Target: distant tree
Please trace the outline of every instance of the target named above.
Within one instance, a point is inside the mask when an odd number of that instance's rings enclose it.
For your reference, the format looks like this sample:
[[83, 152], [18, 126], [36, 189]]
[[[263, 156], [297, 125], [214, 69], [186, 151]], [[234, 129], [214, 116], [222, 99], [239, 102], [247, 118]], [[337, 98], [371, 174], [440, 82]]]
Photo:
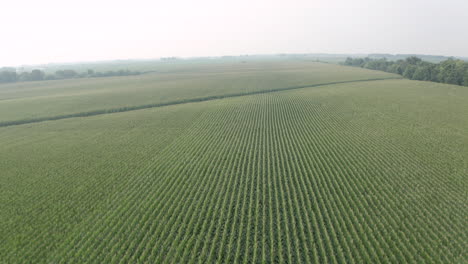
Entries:
[[104, 76], [115, 76], [116, 74], [116, 72], [112, 71], [108, 71], [104, 73]]
[[392, 63], [387, 69], [388, 72], [398, 74], [400, 74], [401, 76], [402, 72], [400, 65], [396, 63]]
[[88, 72], [83, 72], [81, 73], [77, 73], [76, 79], [77, 78], [86, 78], [90, 76], [86, 73]]
[[43, 80], [45, 75], [44, 72], [41, 71], [37, 69], [34, 70], [33, 69], [29, 75], [29, 80], [32, 81], [36, 81]]
[[363, 59], [361, 58], [357, 59], [349, 58], [345, 60], [344, 65], [363, 67], [369, 69], [379, 70], [399, 74], [408, 79], [422, 80], [468, 86], [468, 62], [451, 58], [448, 59], [439, 63], [433, 63], [421, 60], [420, 58], [414, 56], [394, 61], [388, 61], [385, 59], [374, 59], [367, 57]]
[[361, 58], [356, 58], [354, 59], [350, 57], [349, 57], [345, 60], [344, 65], [359, 67], [364, 67], [365, 63], [370, 60], [366, 60]]
[[18, 77], [16, 71], [4, 70], [5, 71], [0, 71], [0, 83], [15, 82], [17, 81]]
[[366, 62], [369, 61], [367, 58], [363, 59], [360, 58], [356, 60], [355, 63], [356, 66], [363, 67]]
[[30, 73], [28, 72], [23, 72], [19, 74], [18, 79], [20, 81], [29, 81], [30, 79]]
[[12, 67], [1, 67], [0, 70], [0, 72], [6, 71], [9, 72], [16, 72], [16, 68]]
[[430, 75], [431, 73], [429, 81], [436, 82], [440, 82], [439, 78], [438, 80], [439, 73], [440, 69], [439, 71], [439, 66], [435, 64], [431, 64], [430, 69]]
[[344, 63], [344, 65], [353, 66], [354, 61], [351, 57], [347, 57]]
[[457, 77], [456, 68], [456, 61], [452, 59], [448, 59], [448, 60], [441, 62], [439, 67], [439, 71], [438, 78], [440, 82], [451, 84], [459, 84], [459, 78]]
[[412, 77], [415, 80], [426, 80], [424, 81], [430, 80], [431, 76], [430, 67], [429, 65], [422, 65], [418, 67], [417, 67]]
[[406, 62], [411, 65], [416, 65], [422, 61], [420, 58], [413, 56], [406, 58]]
[[388, 70], [389, 65], [390, 65], [385, 58], [381, 59], [373, 60], [369, 60], [364, 64], [364, 68], [377, 70], [386, 71]]
[[399, 69], [401, 73], [399, 74], [403, 75], [406, 70], [406, 67], [407, 69], [408, 65], [411, 65], [405, 60], [399, 60], [396, 62], [399, 66]]
[[59, 70], [54, 73], [56, 74], [47, 74], [39, 69], [35, 69], [30, 72], [24, 71], [17, 75], [15, 68], [8, 68], [0, 68], [0, 83], [14, 82], [21, 81], [29, 81], [52, 80], [62, 79], [77, 78], [97, 77], [118, 76], [124, 76], [139, 75], [143, 72], [136, 71], [124, 70], [101, 72], [96, 72], [91, 69], [81, 73], [77, 73], [76, 71], [67, 69], [65, 70]]
[[46, 76], [45, 74], [44, 80], [55, 80], [56, 78], [54, 74], [47, 74]]
[[464, 77], [464, 86], [468, 86], [468, 68], [465, 72]]
[[403, 73], [403, 77], [410, 79], [413, 79], [413, 76], [417, 68], [415, 65], [410, 64], [409, 66], [408, 64], [404, 72]]
[[64, 70], [64, 74], [66, 78], [74, 78], [78, 75], [76, 71], [72, 70]]
[[56, 70], [55, 76], [60, 79], [63, 79], [74, 78], [78, 76], [77, 72], [73, 70], [58, 70], [57, 72]]
[[467, 69], [468, 71], [468, 64], [461, 60], [456, 60], [455, 65], [455, 73], [458, 85], [463, 85], [464, 81], [464, 76]]

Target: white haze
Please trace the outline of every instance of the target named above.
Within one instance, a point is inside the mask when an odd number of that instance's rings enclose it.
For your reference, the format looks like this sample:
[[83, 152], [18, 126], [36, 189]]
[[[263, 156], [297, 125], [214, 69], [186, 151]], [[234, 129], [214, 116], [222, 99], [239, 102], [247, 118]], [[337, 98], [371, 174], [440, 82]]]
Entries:
[[108, 60], [112, 59], [153, 58], [168, 56], [211, 56], [249, 54], [299, 53], [409, 53], [456, 56], [468, 56], [468, 1], [464, 0], [347, 0], [286, 0], [282, 1], [266, 0], [238, 0], [234, 1], [212, 0], [181, 0], [147, 1], [143, 0], [121, 1], [101, 1], [93, 0], [71, 1], [56, 0], [26, 1], [2, 1], [0, 8], [1, 37], [0, 42], [0, 66], [57, 62]]

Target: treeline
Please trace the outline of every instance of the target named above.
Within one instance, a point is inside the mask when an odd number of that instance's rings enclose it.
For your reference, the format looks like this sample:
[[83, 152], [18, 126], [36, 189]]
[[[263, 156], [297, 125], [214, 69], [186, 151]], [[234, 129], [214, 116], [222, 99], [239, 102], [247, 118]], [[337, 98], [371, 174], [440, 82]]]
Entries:
[[59, 70], [52, 74], [47, 74], [40, 70], [36, 69], [29, 72], [25, 71], [20, 73], [17, 73], [15, 68], [0, 68], [0, 83], [22, 82], [27, 81], [55, 80], [78, 78], [107, 77], [114, 76], [122, 76], [139, 75], [143, 72], [136, 71], [122, 70], [116, 71], [96, 72], [93, 70], [89, 69], [85, 72], [79, 73], [74, 70]]
[[462, 60], [450, 59], [437, 63], [432, 63], [424, 61], [417, 57], [409, 57], [404, 60], [389, 61], [384, 58], [382, 59], [360, 58], [347, 58], [343, 65], [353, 66], [399, 74], [406, 78], [413, 80], [417, 80], [430, 81], [451, 84], [468, 86], [468, 63]]

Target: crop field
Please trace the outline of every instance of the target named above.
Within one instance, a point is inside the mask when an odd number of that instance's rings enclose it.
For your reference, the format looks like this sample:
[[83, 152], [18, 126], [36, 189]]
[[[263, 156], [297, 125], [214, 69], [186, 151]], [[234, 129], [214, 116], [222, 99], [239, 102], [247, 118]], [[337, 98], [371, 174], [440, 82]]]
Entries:
[[[319, 63], [291, 62], [271, 62], [266, 66], [259, 62], [174, 73], [154, 74], [131, 77], [16, 84], [20, 92], [16, 94], [12, 85], [0, 85], [0, 122], [7, 124], [0, 128], [0, 262], [5, 263], [467, 263], [468, 219], [468, 91], [466, 87], [398, 79], [386, 73]], [[116, 109], [127, 104], [136, 108], [82, 116], [68, 116], [53, 121], [45, 118], [102, 109]], [[70, 105], [61, 102], [75, 99], [77, 103]], [[19, 120], [30, 120], [21, 124], [10, 123]]]
[[129, 77], [98, 78], [92, 79], [77, 79], [56, 81], [27, 82], [4, 85], [0, 87], [0, 126], [7, 124], [16, 124], [39, 120], [47, 120], [70, 115], [85, 116], [97, 113], [116, 112], [158, 106], [165, 104], [182, 103], [254, 93], [324, 84], [334, 82], [343, 82], [361, 80], [391, 78], [400, 78], [396, 75], [386, 73], [312, 62], [285, 62], [271, 63], [254, 62], [243, 64], [222, 64], [213, 66], [205, 65], [189, 68], [182, 68], [166, 73], [158, 73]]

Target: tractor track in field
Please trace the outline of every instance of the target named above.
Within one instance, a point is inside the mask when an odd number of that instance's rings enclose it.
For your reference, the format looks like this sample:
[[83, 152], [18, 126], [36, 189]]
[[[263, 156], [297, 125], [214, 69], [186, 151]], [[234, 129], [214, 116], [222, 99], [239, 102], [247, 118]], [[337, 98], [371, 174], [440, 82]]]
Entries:
[[297, 89], [310, 88], [331, 85], [348, 83], [365, 82], [398, 79], [403, 79], [396, 77], [392, 77], [386, 78], [365, 79], [346, 81], [323, 83], [309, 85], [293, 86], [268, 90], [245, 92], [247, 93], [238, 93], [223, 95], [217, 95], [197, 98], [185, 99], [162, 103], [147, 104], [135, 106], [127, 106], [108, 109], [104, 109], [84, 112], [74, 113], [63, 115], [44, 117], [7, 121], [0, 122], [0, 127], [5, 127], [50, 121], [81, 117], [87, 117], [108, 114], [132, 111], [167, 106], [208, 101], [236, 97], [284, 91]]

